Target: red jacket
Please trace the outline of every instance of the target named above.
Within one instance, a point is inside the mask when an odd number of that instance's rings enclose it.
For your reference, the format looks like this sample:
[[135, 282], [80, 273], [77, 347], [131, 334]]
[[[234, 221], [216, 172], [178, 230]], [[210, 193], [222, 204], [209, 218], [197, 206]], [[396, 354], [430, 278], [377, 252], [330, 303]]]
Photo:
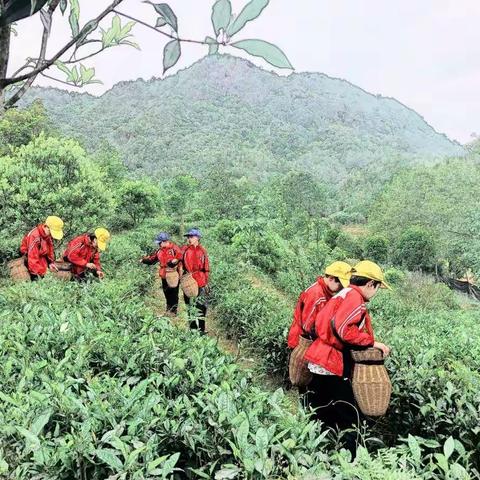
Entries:
[[321, 310], [332, 296], [332, 292], [328, 288], [324, 281], [323, 277], [318, 277], [316, 282], [300, 294], [294, 313], [293, 321], [288, 334], [288, 347], [294, 348], [298, 345], [300, 336], [306, 334], [310, 333], [318, 311]]
[[183, 248], [183, 266], [186, 272], [192, 273], [192, 275], [200, 288], [204, 287], [208, 283], [209, 265], [209, 261], [207, 252], [204, 247], [200, 245], [196, 246], [188, 245]]
[[[342, 290], [331, 299], [327, 304], [317, 315], [315, 321], [315, 327], [317, 338], [305, 353], [305, 360], [321, 366], [332, 373], [339, 376], [344, 375], [343, 351], [347, 345], [358, 348], [372, 347], [374, 343], [374, 336], [370, 317], [366, 308], [365, 301], [360, 289], [354, 285]], [[332, 318], [338, 335], [342, 339], [342, 343], [335, 337], [331, 324]]]
[[76, 237], [69, 242], [65, 251], [63, 254], [63, 258], [72, 264], [72, 271], [73, 275], [80, 275], [85, 272], [87, 263], [94, 263], [98, 272], [102, 270], [100, 262], [100, 254], [97, 248], [92, 243], [88, 234], [83, 234]]
[[35, 275], [44, 276], [46, 273], [50, 263], [54, 262], [54, 248], [52, 236], [46, 234], [43, 223], [42, 223], [25, 235], [21, 243], [20, 250], [21, 254], [27, 256], [27, 267], [30, 273]]
[[[169, 242], [168, 246], [161, 247], [155, 252], [149, 256], [142, 258], [143, 263], [150, 264], [159, 263], [159, 275], [162, 279], [166, 278], [167, 263], [172, 260], [176, 259], [180, 261], [182, 259], [182, 252], [180, 248], [175, 244], [173, 242]], [[180, 265], [180, 262], [176, 266], [177, 271]]]

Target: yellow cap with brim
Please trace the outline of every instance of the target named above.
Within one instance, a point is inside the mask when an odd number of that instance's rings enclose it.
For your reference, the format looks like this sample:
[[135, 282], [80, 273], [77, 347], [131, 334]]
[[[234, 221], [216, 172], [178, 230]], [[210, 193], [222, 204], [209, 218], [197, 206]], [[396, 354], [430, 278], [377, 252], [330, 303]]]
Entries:
[[110, 239], [110, 233], [104, 228], [97, 228], [94, 233], [97, 239], [97, 243], [98, 247], [99, 250], [104, 251], [107, 249], [107, 244]]
[[373, 262], [372, 261], [364, 260], [355, 265], [352, 270], [352, 275], [357, 276], [363, 277], [374, 280], [380, 282], [380, 288], [386, 288], [391, 290], [391, 288], [385, 281], [384, 274], [380, 266]]
[[352, 267], [348, 263], [341, 261], [336, 261], [326, 267], [325, 274], [330, 276], [337, 277], [343, 287], [348, 287], [350, 280]]
[[64, 224], [63, 220], [56, 216], [48, 216], [45, 222], [50, 231], [51, 236], [55, 239], [57, 240], [61, 240], [64, 236], [63, 229]]

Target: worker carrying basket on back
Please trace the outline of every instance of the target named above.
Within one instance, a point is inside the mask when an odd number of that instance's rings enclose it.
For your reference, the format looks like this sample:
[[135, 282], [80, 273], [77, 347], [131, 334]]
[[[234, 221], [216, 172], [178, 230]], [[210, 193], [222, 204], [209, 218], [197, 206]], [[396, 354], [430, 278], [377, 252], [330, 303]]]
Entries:
[[[362, 417], [362, 411], [358, 396], [358, 392], [354, 395], [356, 385], [352, 386], [352, 373], [355, 368], [355, 362], [362, 357], [361, 352], [365, 351], [370, 359], [364, 360], [365, 365], [381, 362], [390, 352], [389, 347], [375, 340], [370, 316], [366, 305], [377, 293], [380, 288], [390, 288], [386, 283], [381, 268], [373, 262], [365, 260], [358, 263], [352, 270], [349, 287], [342, 290], [330, 300], [315, 318], [315, 340], [306, 352], [304, 357], [313, 376], [307, 395], [309, 405], [314, 408], [317, 418], [330, 428], [348, 431], [344, 434], [345, 445], [355, 457], [357, 441], [357, 434], [348, 429], [358, 425]], [[380, 378], [380, 382], [368, 384], [366, 390], [377, 407], [376, 415], [384, 414], [390, 398], [391, 386], [388, 376]], [[379, 358], [374, 357], [375, 352], [379, 353]]]
[[289, 348], [293, 349], [289, 361], [289, 375], [291, 383], [299, 388], [300, 393], [306, 393], [306, 387], [311, 380], [313, 375], [308, 369], [307, 363], [304, 359], [304, 354], [308, 347], [312, 344], [314, 336], [312, 331], [317, 313], [323, 308], [334, 294], [343, 288], [348, 286], [352, 267], [348, 263], [341, 261], [336, 261], [329, 265], [325, 268], [324, 275], [317, 278], [316, 282], [303, 291], [300, 295], [295, 308], [293, 321], [289, 330], [287, 342]]

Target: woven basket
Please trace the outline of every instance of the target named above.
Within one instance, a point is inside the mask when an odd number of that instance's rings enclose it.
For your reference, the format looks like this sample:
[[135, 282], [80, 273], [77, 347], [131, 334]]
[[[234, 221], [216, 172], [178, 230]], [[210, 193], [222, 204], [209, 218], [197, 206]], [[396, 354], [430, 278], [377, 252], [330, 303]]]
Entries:
[[167, 268], [166, 271], [166, 281], [169, 287], [172, 288], [176, 288], [179, 284], [179, 274], [176, 268]]
[[25, 257], [21, 257], [11, 261], [7, 264], [9, 269], [11, 278], [15, 282], [23, 282], [31, 280], [30, 274], [25, 264]]
[[352, 351], [351, 353], [354, 364], [352, 385], [354, 396], [361, 412], [365, 415], [370, 416], [380, 416], [385, 415], [389, 405], [392, 388], [389, 376], [383, 364], [383, 355], [381, 351], [373, 348], [360, 351]]
[[289, 365], [289, 377], [293, 386], [304, 387], [310, 383], [314, 375], [308, 370], [308, 363], [304, 358], [305, 353], [308, 348], [314, 342], [300, 335], [299, 343], [293, 350], [290, 356]]
[[72, 271], [71, 273], [72, 266], [70, 262], [60, 261], [62, 260], [58, 260], [54, 262], [57, 268], [58, 268], [58, 272], [52, 272], [53, 275], [58, 279], [65, 281], [70, 281], [72, 277]]
[[190, 298], [198, 296], [199, 290], [198, 285], [196, 281], [193, 277], [191, 273], [186, 273], [181, 277], [180, 281], [180, 285], [184, 294]]

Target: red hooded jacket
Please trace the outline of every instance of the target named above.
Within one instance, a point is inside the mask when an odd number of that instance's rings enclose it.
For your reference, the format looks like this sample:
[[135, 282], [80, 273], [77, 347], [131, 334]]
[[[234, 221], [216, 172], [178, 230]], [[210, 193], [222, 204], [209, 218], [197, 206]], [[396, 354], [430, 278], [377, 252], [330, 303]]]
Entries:
[[[159, 263], [159, 275], [162, 279], [166, 279], [167, 265], [172, 260], [176, 259], [180, 261], [182, 259], [182, 252], [180, 248], [173, 242], [169, 242], [167, 246], [161, 247], [155, 252], [149, 256], [144, 257], [142, 260], [143, 263], [150, 264]], [[180, 265], [180, 262], [176, 266], [177, 271]]]
[[[346, 347], [365, 348], [373, 346], [374, 342], [374, 336], [370, 317], [366, 308], [365, 300], [359, 288], [352, 285], [338, 292], [317, 315], [315, 321], [315, 327], [317, 338], [305, 353], [305, 360], [321, 366], [332, 373], [339, 376], [344, 375], [343, 351]], [[332, 328], [332, 322], [341, 341], [337, 339]]]
[[44, 276], [46, 274], [48, 267], [54, 260], [54, 248], [52, 236], [46, 234], [43, 224], [42, 223], [25, 235], [21, 243], [20, 250], [21, 254], [27, 256], [27, 267], [30, 273], [34, 275]]
[[191, 273], [200, 288], [206, 286], [208, 282], [209, 268], [209, 260], [207, 252], [204, 247], [200, 245], [196, 246], [188, 245], [183, 248], [183, 266], [186, 272]]
[[76, 237], [69, 242], [65, 251], [63, 254], [63, 258], [72, 264], [72, 271], [73, 275], [80, 275], [85, 272], [87, 263], [94, 263], [98, 272], [102, 271], [100, 260], [100, 254], [97, 248], [92, 243], [88, 233]]
[[317, 312], [323, 308], [332, 296], [332, 292], [328, 289], [323, 277], [318, 277], [316, 282], [301, 293], [298, 300], [295, 308], [293, 321], [289, 331], [287, 340], [289, 348], [294, 348], [298, 345], [300, 336], [310, 333], [316, 316]]

